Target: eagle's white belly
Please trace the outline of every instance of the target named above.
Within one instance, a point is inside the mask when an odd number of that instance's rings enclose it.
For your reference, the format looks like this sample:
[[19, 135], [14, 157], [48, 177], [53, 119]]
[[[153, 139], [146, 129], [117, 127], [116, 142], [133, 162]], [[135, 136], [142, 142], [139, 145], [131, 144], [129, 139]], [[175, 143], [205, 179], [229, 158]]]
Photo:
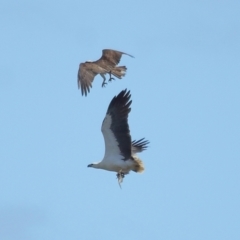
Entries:
[[102, 168], [109, 171], [119, 172], [120, 171], [124, 173], [127, 173], [132, 169], [133, 165], [134, 165], [132, 160], [127, 160], [125, 161], [121, 159], [123, 158], [121, 155], [121, 158], [116, 158], [116, 156], [114, 157], [109, 157], [101, 162]]

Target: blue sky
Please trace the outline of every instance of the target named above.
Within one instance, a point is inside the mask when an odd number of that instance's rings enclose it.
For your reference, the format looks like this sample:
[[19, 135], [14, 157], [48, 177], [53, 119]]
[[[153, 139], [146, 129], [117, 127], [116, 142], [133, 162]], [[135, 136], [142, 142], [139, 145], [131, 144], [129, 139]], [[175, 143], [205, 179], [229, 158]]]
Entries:
[[[1, 144], [0, 159], [0, 239], [6, 240], [99, 239], [148, 239], [185, 240], [240, 239], [240, 189], [240, 126], [240, 30], [239, 1], [125, 1], [2, 1], [0, 11], [1, 36], [0, 41], [0, 140]], [[129, 119], [132, 138], [137, 139], [144, 137], [150, 141], [150, 148], [140, 155], [145, 164], [146, 170], [143, 174], [132, 173], [125, 178], [121, 190], [118, 186], [115, 173], [87, 168], [88, 163], [102, 160], [104, 152], [104, 142], [100, 128], [110, 100], [124, 88], [131, 89], [133, 103]], [[83, 98], [77, 87], [77, 71], [80, 62], [99, 59], [103, 48], [110, 48], [133, 54], [135, 58], [123, 56], [120, 64], [128, 67], [127, 75], [121, 80], [108, 84], [106, 88], [101, 88], [102, 78], [96, 77], [89, 95]]]

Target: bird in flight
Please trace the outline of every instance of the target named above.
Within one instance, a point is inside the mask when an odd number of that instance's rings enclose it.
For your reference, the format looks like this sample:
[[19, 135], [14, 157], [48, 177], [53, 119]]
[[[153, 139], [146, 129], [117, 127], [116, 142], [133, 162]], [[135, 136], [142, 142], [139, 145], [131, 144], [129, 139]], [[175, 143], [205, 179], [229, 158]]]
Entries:
[[123, 54], [133, 57], [132, 55], [122, 52], [114, 50], [109, 49], [105, 49], [103, 50], [102, 51], [102, 55], [100, 59], [96, 61], [87, 61], [84, 63], [80, 63], [78, 73], [78, 88], [81, 88], [82, 95], [88, 96], [87, 95], [90, 91], [91, 86], [92, 88], [92, 83], [94, 79], [97, 74], [100, 74], [103, 79], [102, 86], [103, 88], [107, 84], [105, 74], [109, 73], [109, 81], [115, 80], [112, 76], [112, 75], [120, 79], [125, 75], [127, 68], [124, 66], [117, 66]]
[[137, 141], [136, 140], [132, 141], [131, 138], [128, 122], [128, 115], [131, 110], [130, 106], [133, 101], [130, 100], [131, 96], [130, 92], [125, 89], [112, 99], [108, 107], [107, 112], [102, 124], [101, 130], [104, 138], [105, 144], [105, 154], [103, 159], [101, 162], [93, 163], [89, 164], [88, 167], [92, 167], [97, 169], [101, 169], [109, 171], [117, 172], [117, 177], [120, 188], [124, 177], [127, 174], [132, 170], [133, 171], [139, 173], [144, 171], [144, 165], [142, 161], [138, 158], [137, 153], [141, 152], [147, 149], [149, 142], [143, 138]]

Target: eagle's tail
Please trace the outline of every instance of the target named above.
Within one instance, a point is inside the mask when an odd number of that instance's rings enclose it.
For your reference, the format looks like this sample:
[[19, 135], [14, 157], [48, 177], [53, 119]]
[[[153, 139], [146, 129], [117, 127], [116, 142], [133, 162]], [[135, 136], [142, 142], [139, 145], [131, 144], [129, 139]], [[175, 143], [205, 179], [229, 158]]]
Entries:
[[138, 157], [134, 156], [133, 159], [133, 160], [135, 164], [134, 163], [134, 168], [132, 170], [136, 172], [140, 173], [144, 171], [144, 164], [143, 163]]
[[111, 70], [111, 74], [120, 79], [124, 76], [125, 76], [127, 68], [124, 66], [118, 66], [116, 67]]

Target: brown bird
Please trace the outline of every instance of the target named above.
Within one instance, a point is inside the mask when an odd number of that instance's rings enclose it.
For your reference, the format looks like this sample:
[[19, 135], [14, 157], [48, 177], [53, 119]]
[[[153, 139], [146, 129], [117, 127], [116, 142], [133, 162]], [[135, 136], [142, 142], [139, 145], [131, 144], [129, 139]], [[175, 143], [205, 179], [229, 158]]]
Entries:
[[82, 87], [81, 88], [82, 95], [88, 96], [87, 95], [87, 93], [89, 93], [92, 86], [92, 81], [93, 83], [94, 77], [98, 74], [100, 74], [103, 79], [102, 86], [103, 88], [107, 84], [105, 74], [109, 73], [110, 79], [109, 77], [109, 81], [115, 80], [112, 76], [112, 75], [120, 79], [125, 75], [127, 68], [124, 66], [117, 66], [117, 65], [120, 61], [122, 54], [129, 55], [127, 56], [133, 57], [132, 55], [122, 52], [114, 50], [109, 49], [105, 49], [103, 50], [102, 51], [102, 55], [100, 59], [96, 61], [90, 62], [92, 61], [86, 61], [85, 63], [81, 63], [79, 66], [78, 77], [78, 88]]

